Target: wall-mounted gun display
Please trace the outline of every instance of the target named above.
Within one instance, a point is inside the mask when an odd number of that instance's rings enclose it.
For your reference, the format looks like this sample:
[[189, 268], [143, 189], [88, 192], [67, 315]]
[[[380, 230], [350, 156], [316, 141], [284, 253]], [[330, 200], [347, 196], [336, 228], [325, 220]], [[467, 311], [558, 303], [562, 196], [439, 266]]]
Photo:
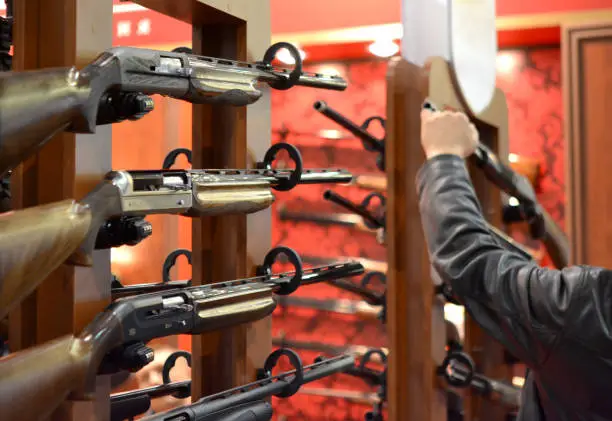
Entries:
[[[73, 399], [81, 399], [91, 390], [97, 373], [106, 374], [122, 370], [137, 370], [152, 361], [152, 351], [143, 344], [153, 339], [178, 334], [197, 334], [226, 328], [258, 320], [271, 314], [276, 306], [274, 295], [286, 295], [305, 285], [362, 274], [364, 270], [360, 263], [350, 262], [303, 270], [298, 254], [289, 248], [277, 247], [268, 253], [258, 271], [257, 277], [147, 294], [116, 300], [76, 337], [67, 336], [18, 353], [0, 361], [0, 419], [45, 419], [70, 393]], [[272, 274], [271, 267], [281, 253], [295, 266], [293, 271], [280, 274]]]
[[[360, 357], [366, 354], [372, 347], [363, 345], [356, 345], [342, 346], [310, 341], [300, 341], [287, 338], [284, 332], [280, 332], [280, 335], [272, 338], [272, 346], [291, 348], [312, 351], [324, 354], [325, 355], [350, 354]], [[372, 362], [382, 362], [374, 355]], [[388, 354], [388, 349], [384, 348], [379, 348], [386, 354]]]
[[280, 297], [278, 301], [279, 308], [302, 308], [339, 314], [352, 315], [364, 320], [381, 320], [384, 314], [382, 308], [372, 306], [362, 301], [349, 300], [345, 299], [334, 299], [324, 300], [312, 298], [300, 297]]
[[286, 205], [280, 205], [277, 209], [278, 216], [281, 221], [300, 222], [310, 222], [325, 226], [343, 226], [352, 228], [361, 231], [377, 235], [377, 231], [373, 230], [364, 223], [363, 218], [358, 215], [349, 213], [329, 213], [296, 211], [289, 209]]
[[[324, 192], [323, 198], [342, 207], [347, 210], [360, 216], [367, 227], [373, 230], [377, 230], [377, 238], [380, 243], [384, 243], [385, 213], [385, 197], [381, 194], [377, 192], [370, 193], [364, 198], [360, 204], [356, 204], [344, 197], [330, 190]], [[373, 202], [378, 202], [378, 204], [373, 204]]]
[[341, 126], [355, 136], [360, 139], [365, 149], [377, 153], [377, 166], [381, 171], [385, 171], [385, 137], [378, 139], [368, 131], [369, 126], [375, 121], [379, 122], [384, 131], [386, 123], [385, 119], [379, 116], [371, 117], [365, 120], [363, 124], [359, 126], [349, 119], [330, 107], [323, 101], [318, 101], [314, 103], [314, 109]]
[[[32, 291], [49, 273], [65, 261], [75, 265], [87, 266], [91, 264], [91, 255], [96, 246], [100, 226], [111, 224], [118, 218], [135, 217], [135, 221], [148, 214], [173, 214], [191, 217], [253, 213], [269, 207], [275, 200], [271, 190], [287, 191], [300, 184], [337, 183], [351, 182], [351, 174], [343, 170], [304, 170], [298, 150], [287, 144], [276, 144], [268, 150], [259, 170], [168, 170], [146, 171], [114, 171], [79, 203], [68, 200], [18, 211], [6, 216], [0, 220], [0, 248], [3, 252], [3, 263], [0, 275], [0, 318]], [[281, 150], [288, 151], [296, 166], [295, 170], [276, 170], [272, 168], [276, 155]]]

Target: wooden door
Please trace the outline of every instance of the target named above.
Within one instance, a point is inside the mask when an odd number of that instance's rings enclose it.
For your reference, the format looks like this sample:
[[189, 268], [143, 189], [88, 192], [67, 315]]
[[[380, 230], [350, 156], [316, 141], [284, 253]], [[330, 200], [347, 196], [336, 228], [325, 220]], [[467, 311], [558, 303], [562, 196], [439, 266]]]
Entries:
[[572, 246], [571, 263], [612, 267], [612, 225], [609, 221], [612, 215], [612, 176], [610, 176], [612, 135], [609, 123], [612, 117], [612, 22], [567, 27], [563, 29], [563, 46], [562, 50], [563, 70], [563, 83], [565, 110], [565, 128], [567, 161], [567, 207], [568, 211], [567, 230]]

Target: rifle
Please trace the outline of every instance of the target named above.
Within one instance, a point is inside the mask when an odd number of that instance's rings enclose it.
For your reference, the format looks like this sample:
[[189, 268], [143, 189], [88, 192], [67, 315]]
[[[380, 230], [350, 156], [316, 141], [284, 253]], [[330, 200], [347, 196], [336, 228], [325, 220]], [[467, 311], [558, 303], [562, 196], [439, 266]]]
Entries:
[[[355, 260], [362, 264], [366, 271], [384, 272], [385, 274], [387, 271], [387, 262], [364, 258], [358, 257], [338, 257], [339, 260]], [[322, 265], [335, 261], [331, 258], [325, 258], [317, 256], [303, 255], [302, 258], [304, 263], [312, 265]], [[283, 264], [286, 261], [281, 258], [280, 260]]]
[[174, 382], [137, 390], [114, 394], [110, 395], [111, 417], [111, 421], [122, 421], [128, 419], [132, 419], [136, 416], [144, 413], [148, 411], [150, 407], [152, 399], [172, 395], [180, 399], [183, 399], [191, 396], [191, 381], [182, 381], [178, 382]]
[[[542, 207], [538, 201], [532, 185], [525, 177], [503, 163], [486, 145], [479, 143], [477, 149], [469, 159], [483, 172], [486, 178], [504, 192], [513, 197], [518, 201], [523, 218], [529, 225], [532, 238], [542, 240], [556, 267], [561, 269], [569, 264], [569, 243], [565, 235], [552, 218]], [[424, 108], [434, 111], [439, 109], [429, 101], [424, 102]]]
[[[297, 85], [343, 91], [348, 84], [341, 77], [302, 72], [302, 61], [298, 51], [292, 44], [282, 42], [270, 46], [261, 62], [249, 63], [200, 56], [183, 52], [169, 52], [131, 47], [116, 47], [108, 49], [80, 71], [74, 67], [38, 70], [0, 74], [0, 171], [0, 175], [13, 168], [45, 144], [55, 133], [66, 130], [78, 133], [94, 133], [101, 104], [111, 103], [110, 110], [119, 111], [125, 108], [124, 95], [151, 95], [158, 94], [197, 104], [209, 104], [243, 106], [254, 103], [263, 95], [257, 87], [257, 83], [265, 83], [273, 89], [285, 90]], [[275, 68], [271, 63], [278, 51], [285, 47], [294, 57], [296, 63], [293, 70]]]
[[[332, 202], [358, 215], [362, 218], [365, 225], [369, 228], [377, 231], [377, 240], [380, 244], [384, 244], [385, 240], [385, 205], [386, 199], [381, 193], [373, 192], [367, 195], [360, 204], [356, 204], [331, 190], [326, 190], [323, 195], [324, 199]], [[369, 209], [374, 199], [378, 199], [379, 205], [373, 210]]]
[[[18, 211], [0, 216], [0, 248], [3, 252], [0, 270], [0, 319], [30, 293], [49, 273], [68, 259], [68, 263], [81, 266], [90, 266], [100, 226], [107, 221], [123, 217], [141, 217], [152, 214], [174, 214], [193, 217], [254, 213], [268, 207], [276, 200], [270, 190], [287, 191], [299, 184], [334, 183], [350, 182], [351, 174], [342, 170], [304, 170], [299, 152], [293, 146], [286, 144], [275, 144], [266, 153], [264, 162], [258, 164], [261, 169], [115, 171], [108, 173], [103, 181], [79, 203], [67, 200]], [[275, 170], [272, 166], [277, 153], [285, 149], [295, 161], [295, 170]]]
[[316, 101], [314, 104], [314, 109], [338, 124], [355, 136], [360, 139], [363, 145], [366, 150], [378, 153], [377, 160], [377, 166], [381, 171], [385, 171], [385, 138], [379, 139], [367, 131], [371, 122], [378, 121], [385, 130], [386, 120], [378, 115], [367, 119], [359, 126], [338, 112], [331, 108], [323, 101]]
[[[156, 338], [180, 334], [199, 334], [252, 322], [270, 315], [277, 305], [273, 295], [288, 295], [301, 286], [336, 278], [359, 275], [365, 270], [356, 261], [309, 269], [302, 268], [299, 256], [288, 247], [276, 247], [265, 256], [264, 263], [258, 268], [256, 277], [148, 294], [116, 300], [101, 313], [76, 337], [69, 335], [10, 356], [0, 360], [0, 419], [44, 419], [68, 396], [74, 400], [86, 398], [94, 386], [96, 374], [109, 374], [122, 370], [135, 371], [152, 361], [153, 352], [143, 344]], [[271, 268], [280, 253], [287, 255], [294, 267], [293, 271], [280, 274], [272, 273]]]
[[[289, 349], [279, 349], [270, 354], [267, 359], [257, 381], [206, 397], [190, 405], [145, 418], [146, 421], [170, 421], [179, 420], [184, 421], [251, 420], [255, 421], [272, 419], [272, 410], [268, 403], [267, 412], [258, 407], [257, 411], [253, 410], [252, 405], [272, 396], [283, 398], [291, 397], [298, 392], [303, 384], [312, 382], [336, 373], [341, 373], [354, 366], [355, 360], [353, 356], [341, 355], [327, 359], [320, 357], [316, 359], [314, 364], [303, 366], [300, 358], [295, 352]], [[287, 356], [294, 369], [274, 376], [272, 370], [282, 356]], [[245, 407], [251, 411], [245, 411]], [[228, 415], [232, 414], [233, 418]]]

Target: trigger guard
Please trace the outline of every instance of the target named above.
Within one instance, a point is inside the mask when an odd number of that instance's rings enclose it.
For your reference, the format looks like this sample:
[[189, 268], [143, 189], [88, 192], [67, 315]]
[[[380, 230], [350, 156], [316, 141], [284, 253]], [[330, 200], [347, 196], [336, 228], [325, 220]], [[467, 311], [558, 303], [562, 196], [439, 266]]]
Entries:
[[[377, 116], [367, 118], [362, 124], [360, 128], [366, 131], [368, 130], [370, 124], [374, 121], [378, 121], [386, 133], [386, 121], [383, 117]], [[366, 142], [361, 141], [365, 150], [366, 150], [371, 152], [375, 150]], [[379, 143], [384, 143], [385, 137], [381, 138], [377, 138], [370, 134], [373, 137], [378, 140]]]
[[302, 74], [302, 70], [303, 64], [301, 56], [297, 48], [292, 44], [285, 42], [281, 42], [271, 45], [266, 51], [262, 61], [264, 66], [271, 69], [272, 65], [271, 64], [279, 50], [284, 48], [288, 50], [295, 62], [294, 69], [290, 72], [288, 76], [269, 84], [270, 87], [277, 90], [287, 90], [296, 85]]
[[[162, 283], [168, 283], [172, 281], [170, 277], [170, 271], [175, 264], [179, 256], [185, 256], [187, 259], [189, 264], [192, 265], [192, 254], [190, 250], [184, 249], [177, 249], [170, 253], [166, 258], [163, 264], [162, 275]], [[192, 279], [189, 279], [190, 284]]]
[[164, 159], [162, 169], [169, 169], [175, 164], [177, 159], [179, 155], [185, 155], [189, 163], [192, 164], [192, 150], [185, 148], [178, 148], [169, 152]]
[[264, 168], [272, 170], [272, 164], [276, 157], [277, 153], [283, 150], [286, 151], [291, 159], [295, 164], [295, 170], [292, 171], [289, 179], [280, 181], [278, 184], [272, 186], [273, 189], [279, 191], [288, 191], [292, 189], [300, 183], [303, 170], [303, 160], [299, 151], [294, 145], [282, 142], [273, 145], [267, 150], [262, 165], [263, 163]]
[[[178, 351], [171, 354], [166, 360], [163, 366], [162, 372], [163, 380], [163, 384], [171, 383], [170, 374], [171, 369], [175, 366], [176, 361], [180, 358], [185, 358], [189, 367], [191, 367], [191, 354], [186, 351]], [[182, 399], [189, 397], [192, 393], [182, 393], [178, 392], [171, 396]]]
[[276, 293], [278, 295], [289, 295], [299, 288], [303, 275], [303, 265], [300, 257], [293, 249], [283, 246], [278, 246], [269, 251], [265, 256], [263, 264], [257, 268], [257, 276], [268, 276], [272, 275], [272, 266], [280, 254], [285, 254], [288, 260], [294, 267], [295, 274], [287, 284], [282, 285]]
[[[475, 364], [469, 355], [462, 352], [450, 352], [445, 358], [440, 368], [440, 372], [448, 383], [452, 386], [460, 388], [464, 388], [470, 386], [475, 373]], [[467, 366], [469, 371], [465, 379], [461, 380], [456, 378], [449, 374], [447, 369], [453, 361], [461, 362]]]
[[264, 371], [267, 377], [272, 377], [272, 370], [276, 365], [281, 356], [287, 356], [295, 372], [295, 376], [282, 391], [274, 395], [275, 396], [284, 398], [292, 396], [297, 393], [303, 383], [303, 365], [300, 357], [296, 352], [288, 348], [279, 348], [268, 356], [264, 364]]

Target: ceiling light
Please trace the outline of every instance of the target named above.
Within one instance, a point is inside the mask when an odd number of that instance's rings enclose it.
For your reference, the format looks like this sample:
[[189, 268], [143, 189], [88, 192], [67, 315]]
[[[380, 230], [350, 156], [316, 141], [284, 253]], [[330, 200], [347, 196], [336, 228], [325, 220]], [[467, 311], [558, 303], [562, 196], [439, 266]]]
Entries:
[[514, 71], [518, 64], [517, 56], [516, 53], [508, 52], [502, 52], [497, 55], [496, 62], [496, 69], [500, 74], [505, 75], [509, 75]]
[[384, 57], [382, 58], [390, 57], [398, 53], [400, 49], [397, 43], [391, 40], [379, 40], [374, 42], [368, 46], [368, 50], [373, 54], [379, 57]]
[[[289, 65], [293, 65], [295, 64], [295, 60], [288, 50], [284, 48], [278, 51], [276, 55], [276, 58], [283, 63]], [[296, 46], [297, 49], [302, 60], [302, 61], [305, 59], [306, 55], [305, 51], [302, 50]]]

